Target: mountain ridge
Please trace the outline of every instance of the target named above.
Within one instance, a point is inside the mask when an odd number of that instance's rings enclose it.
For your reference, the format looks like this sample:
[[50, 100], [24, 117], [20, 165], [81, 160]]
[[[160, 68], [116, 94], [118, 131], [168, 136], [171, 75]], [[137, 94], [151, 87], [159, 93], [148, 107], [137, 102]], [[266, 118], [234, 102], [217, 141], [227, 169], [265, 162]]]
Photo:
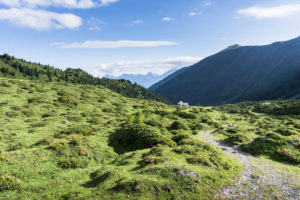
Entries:
[[298, 77], [300, 77], [300, 37], [284, 42], [276, 42], [268, 45], [260, 46], [238, 46], [234, 45], [213, 55], [208, 57], [192, 66], [182, 73], [165, 82], [154, 90], [174, 103], [176, 103], [180, 100], [188, 101], [191, 105], [216, 105], [246, 101], [286, 99], [297, 97], [300, 93], [300, 81]]

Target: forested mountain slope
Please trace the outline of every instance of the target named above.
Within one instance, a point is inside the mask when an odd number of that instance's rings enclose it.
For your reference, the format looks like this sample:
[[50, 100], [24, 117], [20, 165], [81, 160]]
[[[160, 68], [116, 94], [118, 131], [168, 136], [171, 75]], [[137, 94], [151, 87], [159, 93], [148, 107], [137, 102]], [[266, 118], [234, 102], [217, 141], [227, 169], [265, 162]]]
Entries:
[[132, 84], [130, 81], [124, 80], [100, 79], [92, 76], [86, 72], [80, 69], [73, 69], [69, 68], [65, 70], [62, 70], [52, 67], [35, 63], [27, 62], [21, 59], [17, 59], [11, 56], [5, 54], [0, 57], [0, 77], [16, 78], [21, 79], [40, 80], [50, 82], [54, 81], [61, 82], [77, 83], [84, 84], [101, 85], [106, 87], [124, 96], [129, 97], [143, 99], [154, 100], [166, 103], [170, 102], [154, 92], [150, 91], [143, 87], [137, 84]]

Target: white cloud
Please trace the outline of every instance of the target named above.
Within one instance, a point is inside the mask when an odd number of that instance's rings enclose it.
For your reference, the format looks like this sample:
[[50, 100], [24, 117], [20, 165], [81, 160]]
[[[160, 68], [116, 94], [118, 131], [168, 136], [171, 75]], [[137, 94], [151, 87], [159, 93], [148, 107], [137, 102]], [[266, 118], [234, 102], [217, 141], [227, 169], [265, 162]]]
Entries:
[[186, 56], [184, 57], [178, 57], [159, 60], [155, 61], [143, 62], [133, 62], [123, 61], [114, 63], [106, 64], [101, 64], [97, 66], [91, 67], [89, 67], [88, 71], [93, 75], [98, 77], [102, 77], [106, 75], [121, 76], [119, 75], [126, 74], [146, 74], [150, 72], [160, 75], [172, 69], [177, 69], [188, 66], [200, 61], [203, 58], [199, 57], [194, 57]]
[[198, 15], [202, 15], [202, 12], [190, 12], [189, 15], [190, 16], [192, 17]]
[[190, 11], [189, 16], [196, 16], [198, 14], [195, 12], [191, 12]]
[[212, 5], [212, 1], [210, 0], [208, 0], [204, 2], [204, 6], [211, 6]]
[[41, 31], [41, 30], [60, 29], [68, 28], [69, 29], [73, 29], [78, 27], [81, 26], [82, 22], [81, 18], [72, 14], [67, 13], [63, 13], [63, 14], [46, 11], [40, 10], [36, 10], [25, 8], [12, 8], [10, 9], [0, 9], [0, 20], [6, 20], [15, 25], [24, 27], [28, 27]]
[[174, 18], [166, 17], [165, 17], [161, 20], [164, 21], [171, 21], [176, 20]]
[[[151, 47], [164, 46], [177, 45], [179, 44], [175, 42], [165, 41], [131, 41], [127, 40], [113, 41], [100, 41], [102, 40], [90, 41], [89, 40], [82, 43], [78, 42], [77, 42], [70, 44], [63, 44], [57, 45], [58, 47], [63, 48], [79, 48], [98, 49], [120, 48], [139, 47]], [[52, 45], [53, 47], [53, 43], [49, 45]]]
[[19, 0], [0, 0], [0, 3], [10, 7], [16, 7], [20, 6], [20, 4]]
[[300, 14], [300, 4], [287, 4], [289, 5], [284, 5], [272, 7], [252, 7], [244, 9], [241, 9], [236, 12], [240, 15], [254, 17], [258, 19], [275, 18], [288, 18], [292, 17], [296, 14]]
[[120, 0], [0, 0], [0, 3], [9, 7], [25, 7], [29, 8], [42, 7], [48, 7], [52, 6], [70, 8], [82, 8], [82, 9], [108, 5], [111, 3], [117, 2]]
[[101, 29], [101, 25], [105, 24], [105, 22], [101, 20], [94, 17], [91, 17], [88, 21], [87, 23], [88, 27], [89, 30], [92, 31], [97, 31]]
[[134, 20], [136, 21], [132, 21], [131, 24], [138, 25], [143, 23], [143, 21], [141, 20]]

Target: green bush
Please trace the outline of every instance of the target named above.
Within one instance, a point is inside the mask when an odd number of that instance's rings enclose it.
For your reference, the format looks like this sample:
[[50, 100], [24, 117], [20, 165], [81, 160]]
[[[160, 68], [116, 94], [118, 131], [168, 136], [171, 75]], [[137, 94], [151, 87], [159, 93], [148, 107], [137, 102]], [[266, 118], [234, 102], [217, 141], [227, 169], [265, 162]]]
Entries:
[[[176, 142], [177, 143], [178, 143], [183, 140], [186, 139], [190, 138], [190, 135], [186, 133], [181, 131], [177, 131], [173, 137], [172, 136], [172, 140]], [[172, 133], [174, 133], [173, 131]]]
[[195, 155], [197, 151], [201, 151], [203, 149], [200, 147], [198, 147], [194, 145], [182, 145], [177, 147], [174, 149], [174, 153], [175, 152], [178, 154], [182, 154]]
[[188, 127], [181, 121], [176, 121], [172, 123], [170, 127], [171, 130], [180, 130], [180, 129], [184, 130], [188, 130]]
[[163, 124], [162, 124], [161, 120], [155, 119], [152, 118], [151, 120], [147, 121], [146, 120], [146, 124], [151, 126], [159, 128], [163, 128]]
[[239, 145], [247, 142], [251, 139], [245, 134], [238, 134], [231, 136], [223, 141], [228, 144], [233, 146], [234, 145]]
[[69, 156], [64, 156], [61, 158], [60, 159], [58, 163], [58, 166], [62, 168], [84, 168], [88, 165], [88, 161], [79, 156], [71, 156], [67, 155]]
[[174, 143], [170, 138], [170, 133], [166, 132], [161, 134], [160, 130], [154, 127], [142, 124], [123, 124], [123, 126], [114, 133], [110, 135], [109, 139], [110, 141], [110, 145], [114, 146], [115, 151], [119, 153], [123, 153], [129, 151], [133, 151], [133, 150], [149, 148], [159, 144], [173, 145]]
[[6, 112], [5, 114], [6, 116], [11, 118], [16, 117], [22, 115], [20, 113], [15, 111], [10, 111], [12, 112]]
[[47, 146], [48, 144], [48, 149], [54, 150], [54, 151], [58, 153], [62, 152], [66, 147], [67, 149], [67, 144], [64, 142], [58, 140], [50, 136], [45, 136], [43, 140], [43, 144], [44, 142]]
[[82, 144], [86, 142], [86, 140], [85, 136], [77, 135], [73, 135], [71, 136], [70, 136], [68, 140], [69, 140], [69, 144], [74, 146], [78, 145], [77, 146]]
[[36, 112], [31, 109], [25, 109], [27, 110], [23, 110], [22, 112], [25, 116], [29, 117], [33, 117], [38, 115]]
[[13, 151], [22, 149], [24, 146], [24, 142], [20, 141], [17, 141], [8, 145], [8, 151]]
[[31, 126], [33, 128], [37, 128], [46, 126], [46, 123], [44, 122], [34, 122], [36, 123], [32, 123]]
[[176, 111], [175, 114], [182, 118], [191, 119], [196, 119], [197, 117], [197, 115], [193, 113], [191, 113], [184, 111]]
[[8, 88], [12, 87], [12, 85], [6, 82], [1, 82], [1, 86], [4, 87]]
[[66, 105], [71, 106], [77, 106], [79, 104], [79, 100], [77, 98], [65, 96], [62, 96], [58, 98], [58, 102], [59, 102]]
[[15, 106], [17, 105], [11, 107], [11, 109], [15, 111], [20, 111], [21, 109], [21, 107], [19, 106]]
[[297, 132], [294, 130], [289, 129], [285, 127], [283, 128], [281, 128], [277, 129], [277, 132], [282, 135], [285, 136], [297, 135]]
[[68, 121], [73, 121], [78, 122], [82, 120], [81, 116], [77, 114], [69, 114], [65, 117], [67, 117]]
[[5, 153], [0, 150], [0, 162], [3, 161], [7, 160], [6, 159], [6, 157]]
[[15, 190], [20, 189], [20, 180], [13, 176], [6, 175], [2, 175], [1, 177], [0, 175], [0, 193], [1, 191], [10, 190]]
[[36, 97], [28, 99], [28, 103], [31, 104], [36, 103], [37, 104], [46, 103], [47, 102], [47, 98], [43, 97]]
[[277, 148], [277, 153], [278, 153], [281, 159], [281, 160], [293, 163], [298, 164], [300, 163], [300, 152], [293, 148], [289, 147], [284, 147], [286, 148], [278, 149]]
[[212, 167], [213, 165], [208, 157], [202, 154], [200, 155], [198, 155], [187, 158], [187, 162], [191, 164], [200, 164], [206, 166]]
[[61, 197], [62, 200], [83, 200], [87, 199], [86, 194], [85, 194], [82, 192], [72, 192], [74, 191], [70, 192], [66, 194]]

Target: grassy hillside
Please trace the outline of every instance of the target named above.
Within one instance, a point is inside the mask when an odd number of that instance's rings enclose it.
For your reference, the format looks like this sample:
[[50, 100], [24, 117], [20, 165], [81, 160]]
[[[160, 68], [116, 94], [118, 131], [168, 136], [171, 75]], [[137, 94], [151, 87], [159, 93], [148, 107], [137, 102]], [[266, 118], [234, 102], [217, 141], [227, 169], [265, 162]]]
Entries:
[[181, 73], [172, 75], [151, 88], [174, 103], [176, 103], [181, 100], [188, 102], [192, 105], [212, 106], [245, 101], [255, 101], [299, 98], [300, 92], [300, 61], [299, 57], [300, 51], [300, 37], [293, 40], [275, 43], [270, 45], [262, 46], [240, 46], [236, 45], [228, 48], [197, 63]]
[[110, 89], [126, 97], [129, 97], [141, 99], [155, 100], [160, 102], [169, 103], [169, 101], [163, 97], [137, 84], [133, 84], [129, 81], [125, 80], [100, 79], [92, 76], [86, 72], [80, 69], [73, 69], [69, 68], [64, 71], [56, 68], [36, 63], [27, 62], [21, 59], [17, 59], [11, 56], [5, 54], [0, 56], [0, 77], [5, 77], [21, 79], [38, 80], [50, 82], [64, 82], [86, 84], [97, 85], [101, 85]]
[[84, 85], [65, 83], [51, 83], [0, 78], [0, 125], [0, 147], [1, 151], [0, 172], [0, 199], [125, 199], [129, 197], [133, 199], [209, 199], [215, 190], [224, 184], [228, 184], [240, 169], [239, 165], [231, 159], [223, 155], [221, 150], [198, 140], [196, 135], [201, 127], [200, 122], [204, 120], [211, 120], [210, 113], [214, 112], [208, 108], [189, 108], [183, 109], [151, 101], [136, 100], [123, 97], [101, 86]]
[[[198, 137], [202, 130], [215, 130], [214, 135], [221, 140], [232, 145], [242, 145], [243, 150], [253, 154], [266, 156], [277, 161], [293, 165], [300, 165], [300, 113], [294, 113], [294, 105], [299, 105], [299, 101], [289, 102], [282, 102], [284, 115], [276, 115], [271, 111], [258, 113], [251, 106], [247, 112], [241, 111], [245, 106], [231, 105], [214, 109], [198, 107], [181, 108], [160, 103], [155, 101], [139, 100], [124, 97], [101, 86], [85, 85], [77, 84], [0, 78], [0, 199], [143, 199], [212, 199], [218, 188], [232, 183], [240, 173], [241, 166], [231, 158], [224, 155], [221, 149], [201, 141]], [[271, 110], [277, 103], [270, 102], [267, 110]], [[235, 107], [236, 112], [231, 112], [231, 107]], [[261, 106], [266, 104], [256, 103]]]

